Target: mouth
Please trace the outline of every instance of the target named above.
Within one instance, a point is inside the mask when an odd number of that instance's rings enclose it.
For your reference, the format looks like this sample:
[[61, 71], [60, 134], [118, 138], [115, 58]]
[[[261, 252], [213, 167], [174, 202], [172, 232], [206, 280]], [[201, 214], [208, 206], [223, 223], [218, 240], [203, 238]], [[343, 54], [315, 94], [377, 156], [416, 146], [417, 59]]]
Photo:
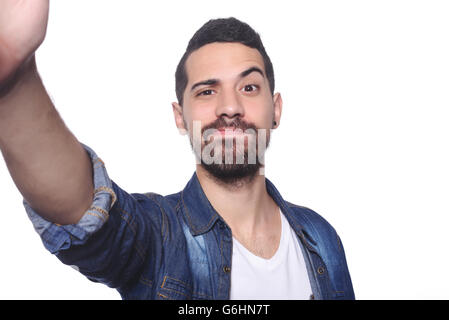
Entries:
[[218, 133], [221, 135], [233, 135], [231, 136], [240, 135], [245, 135], [245, 132], [241, 129], [233, 127], [222, 127], [217, 129], [217, 133]]

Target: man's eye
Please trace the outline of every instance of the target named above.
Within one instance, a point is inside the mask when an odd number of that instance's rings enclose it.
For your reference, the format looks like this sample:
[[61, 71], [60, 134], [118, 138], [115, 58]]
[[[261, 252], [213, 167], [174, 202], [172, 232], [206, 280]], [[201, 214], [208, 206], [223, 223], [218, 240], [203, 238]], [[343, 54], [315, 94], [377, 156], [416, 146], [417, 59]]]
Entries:
[[243, 89], [243, 91], [248, 92], [252, 92], [257, 90], [258, 88], [259, 90], [259, 86], [252, 84], [250, 85], [245, 85]]
[[202, 91], [197, 94], [197, 96], [206, 95], [211, 95], [213, 94], [213, 90], [209, 89]]

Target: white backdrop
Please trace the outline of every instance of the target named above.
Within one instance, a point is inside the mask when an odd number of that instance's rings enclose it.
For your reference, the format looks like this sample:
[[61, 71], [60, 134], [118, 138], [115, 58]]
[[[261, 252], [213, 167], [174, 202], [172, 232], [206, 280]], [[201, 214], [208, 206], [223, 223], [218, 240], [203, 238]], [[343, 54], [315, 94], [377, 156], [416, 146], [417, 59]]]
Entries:
[[[266, 160], [266, 173], [287, 200], [315, 209], [336, 228], [343, 241], [357, 299], [449, 299], [449, 253], [446, 247], [449, 242], [449, 152], [448, 147], [449, 121], [449, 4], [445, 1], [250, 1], [230, 0], [219, 3], [208, 1], [144, 1], [92, 0], [51, 1], [50, 18], [46, 40], [37, 53], [38, 67], [51, 97], [68, 126], [82, 142], [92, 147], [105, 162], [111, 177], [128, 192], [155, 192], [167, 194], [181, 190], [194, 171], [194, 160], [187, 138], [179, 135], [175, 127], [170, 102], [175, 101], [174, 71], [190, 37], [203, 23], [212, 18], [234, 16], [250, 24], [260, 33], [275, 67], [276, 91], [282, 92], [284, 105], [280, 128], [275, 131]], [[4, 163], [0, 161], [0, 191], [2, 214], [0, 228], [0, 299], [120, 299], [115, 290], [91, 282], [46, 251], [23, 210], [21, 196], [15, 187]]]

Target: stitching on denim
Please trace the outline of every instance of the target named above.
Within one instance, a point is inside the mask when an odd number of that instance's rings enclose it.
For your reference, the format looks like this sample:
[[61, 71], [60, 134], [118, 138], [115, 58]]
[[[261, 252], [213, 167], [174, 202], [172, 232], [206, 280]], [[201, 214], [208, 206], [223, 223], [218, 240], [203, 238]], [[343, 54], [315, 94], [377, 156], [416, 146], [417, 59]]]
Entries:
[[[223, 250], [223, 237], [224, 236], [220, 235], [220, 251], [221, 261], [221, 265], [224, 265]], [[224, 283], [224, 276], [222, 272], [219, 272], [219, 283], [218, 292], [220, 296], [221, 294], [221, 289], [223, 285], [221, 284]]]
[[175, 292], [176, 293], [182, 295], [186, 297], [199, 296], [197, 297], [211, 298], [211, 296], [209, 295], [204, 294], [191, 291], [191, 295], [187, 294], [177, 290], [169, 288], [163, 288], [163, 290]]
[[92, 206], [89, 210], [94, 210], [99, 212], [105, 216], [106, 217], [110, 216], [109, 215], [109, 213], [101, 208], [96, 206]]
[[134, 246], [135, 249], [142, 261], [145, 261], [145, 256], [144, 251], [140, 246], [139, 242], [136, 242]]
[[96, 217], [105, 222], [106, 221], [105, 217], [102, 216], [93, 212], [89, 212], [89, 211], [85, 213], [88, 215], [90, 215]]
[[101, 165], [99, 166], [98, 167], [105, 167], [105, 164], [102, 159], [98, 158], [95, 158], [94, 163], [94, 169], [97, 168], [98, 163], [99, 164]]
[[164, 276], [163, 283], [161, 284], [161, 288], [163, 288], [166, 280], [167, 278], [167, 276]]
[[194, 226], [192, 224], [191, 218], [189, 214], [188, 210], [185, 204], [183, 197], [183, 191], [182, 194], [181, 194], [183, 206], [185, 210], [185, 212], [189, 221], [188, 220], [190, 227], [191, 225], [191, 227], [196, 233], [196, 230]]
[[[164, 243], [165, 241], [167, 236], [167, 232], [165, 229], [168, 229], [167, 222], [167, 216], [163, 208], [157, 200], [153, 199], [155, 201], [159, 208], [161, 212], [162, 220], [161, 233], [161, 237], [163, 240]], [[165, 232], [163, 231], [165, 230]]]
[[166, 299], [171, 299], [169, 297], [164, 295], [160, 293], [158, 293], [158, 295]]
[[[159, 201], [154, 197], [154, 193], [149, 192], [144, 194], [146, 196], [150, 199], [154, 201], [158, 206], [161, 212], [162, 220], [161, 233], [161, 237], [164, 244], [166, 241], [168, 228], [168, 223], [167, 225], [168, 218], [165, 212], [165, 211]], [[164, 233], [164, 229], [167, 229], [165, 231]]]
[[153, 281], [146, 278], [142, 276], [141, 277], [139, 280], [139, 282], [146, 286], [151, 287], [153, 286]]
[[217, 217], [217, 215], [215, 212], [213, 215], [211, 218], [211, 219], [204, 228], [199, 230], [194, 227], [192, 223], [192, 218], [191, 218], [186, 205], [185, 204], [183, 197], [183, 192], [181, 196], [182, 198], [182, 202], [188, 218], [189, 222], [189, 224], [196, 234], [197, 233], [202, 233], [208, 229], [210, 229], [210, 228], [214, 221]]
[[175, 207], [175, 211], [178, 211], [180, 207], [181, 203], [181, 196], [180, 198], [179, 196], [178, 201]]
[[166, 230], [164, 233], [165, 228], [167, 228], [166, 223], [167, 225], [166, 219], [166, 215], [163, 209], [160, 206], [162, 218], [161, 235], [164, 244], [166, 242], [167, 232]]
[[[166, 279], [169, 279], [180, 283], [189, 289], [192, 290], [192, 286], [189, 284], [178, 279], [173, 278], [169, 276], [165, 276]], [[164, 282], [165, 284], [165, 281]]]
[[188, 297], [190, 296], [186, 294], [176, 290], [169, 288], [163, 288], [163, 290], [170, 291], [180, 294], [186, 297]]
[[117, 197], [114, 191], [111, 189], [105, 186], [100, 186], [102, 187], [97, 188], [94, 190], [94, 194], [95, 194], [101, 191], [104, 191], [110, 194], [112, 198], [111, 206], [111, 208], [116, 201], [117, 199]]
[[[134, 234], [135, 236], [137, 233], [137, 229], [136, 231], [134, 224], [133, 226], [129, 220], [131, 215], [127, 212], [125, 210], [121, 209], [120, 211], [121, 211], [120, 215], [130, 228]], [[123, 212], [126, 216], [122, 215]]]
[[165, 276], [164, 279], [163, 283], [161, 286], [161, 288], [165, 290], [169, 290], [177, 292], [181, 294], [184, 294], [173, 289], [165, 287], [166, 278], [167, 279], [169, 279], [175, 282], [177, 282], [179, 283], [187, 289], [194, 295], [210, 298], [212, 298], [212, 296], [207, 294], [194, 291], [192, 286], [189, 284], [183, 281], [174, 278], [169, 276]]
[[[121, 214], [124, 213], [129, 217], [131, 215], [120, 207], [120, 216], [126, 223], [134, 234], [135, 235], [137, 235], [137, 232], [128, 220], [130, 219], [128, 218], [126, 218]], [[143, 261], [145, 260], [145, 256], [144, 251], [140, 246], [142, 245], [140, 243], [137, 239], [136, 242], [134, 246], [139, 256], [142, 260]]]
[[[87, 214], [100, 218], [104, 222], [108, 220], [109, 216], [109, 215], [107, 212], [100, 208], [95, 206], [92, 206], [92, 207], [88, 209]], [[93, 212], [88, 212], [90, 211], [96, 211], [101, 214], [99, 215]]]

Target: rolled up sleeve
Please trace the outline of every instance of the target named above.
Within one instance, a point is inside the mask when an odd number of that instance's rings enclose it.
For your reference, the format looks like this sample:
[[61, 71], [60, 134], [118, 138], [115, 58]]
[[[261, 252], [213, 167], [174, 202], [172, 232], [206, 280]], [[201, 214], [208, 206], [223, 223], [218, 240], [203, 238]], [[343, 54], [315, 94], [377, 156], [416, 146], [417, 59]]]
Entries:
[[46, 249], [53, 254], [61, 250], [65, 250], [74, 245], [83, 245], [95, 233], [100, 230], [109, 218], [109, 212], [117, 198], [112, 186], [112, 182], [108, 175], [103, 162], [92, 149], [85, 145], [83, 145], [91, 160], [93, 169], [94, 198], [91, 206], [84, 214], [77, 224], [65, 225], [59, 225], [46, 220], [33, 210], [29, 204], [24, 200], [23, 203], [27, 213], [36, 231], [40, 236]]

